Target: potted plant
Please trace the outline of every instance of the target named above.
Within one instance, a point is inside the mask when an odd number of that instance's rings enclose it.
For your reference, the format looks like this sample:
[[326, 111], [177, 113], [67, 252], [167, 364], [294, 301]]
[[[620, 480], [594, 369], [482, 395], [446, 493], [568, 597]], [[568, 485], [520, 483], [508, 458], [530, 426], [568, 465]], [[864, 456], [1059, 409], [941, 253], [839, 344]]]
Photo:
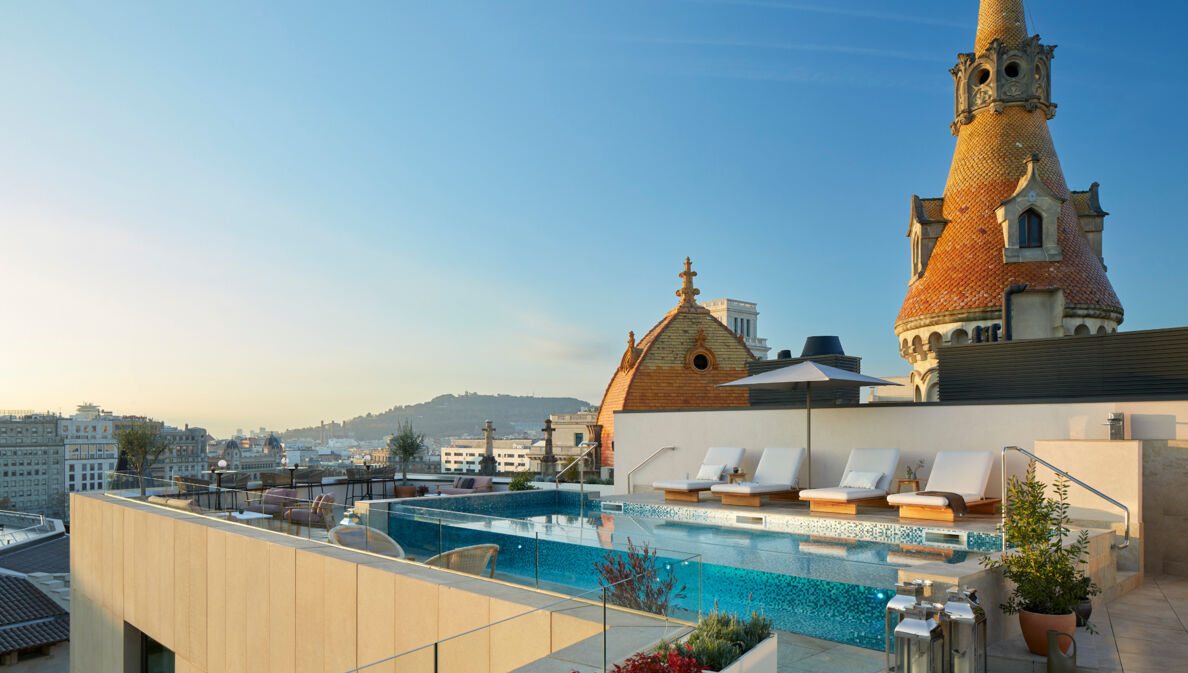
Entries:
[[[775, 670], [777, 642], [772, 638], [772, 620], [758, 613], [753, 613], [748, 620], [741, 620], [734, 615], [724, 614], [716, 610], [700, 620], [697, 626], [681, 644], [672, 644], [662, 641], [656, 651], [662, 654], [678, 653], [694, 658], [700, 670], [720, 672], [760, 671], [766, 669], [759, 659], [765, 657], [771, 670]], [[757, 657], [748, 657], [748, 653], [757, 653]]]
[[1006, 602], [1000, 606], [1005, 614], [1019, 614], [1020, 627], [1029, 650], [1038, 655], [1047, 656], [1046, 632], [1050, 629], [1070, 633], [1075, 630], [1077, 623], [1076, 609], [1081, 602], [1101, 591], [1080, 569], [1087, 556], [1088, 532], [1083, 530], [1069, 544], [1064, 540], [1070, 532], [1069, 504], [1067, 500], [1068, 484], [1066, 479], [1058, 477], [1053, 486], [1053, 497], [1047, 496], [1045, 484], [1036, 480], [1034, 460], [1028, 467], [1024, 479], [1011, 477], [1007, 490], [1007, 508], [1001, 532], [1008, 549], [998, 558], [986, 557], [981, 560], [985, 567], [1002, 569], [1003, 577], [1015, 585]]

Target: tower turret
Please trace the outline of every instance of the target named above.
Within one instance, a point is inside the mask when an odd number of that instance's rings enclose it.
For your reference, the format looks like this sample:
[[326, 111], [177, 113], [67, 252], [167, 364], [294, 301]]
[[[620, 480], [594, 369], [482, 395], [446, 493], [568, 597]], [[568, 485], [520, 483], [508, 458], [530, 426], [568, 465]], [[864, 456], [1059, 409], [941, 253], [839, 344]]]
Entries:
[[1096, 185], [1088, 192], [1069, 192], [1047, 125], [1057, 109], [1051, 98], [1051, 64], [1054, 47], [1041, 44], [1039, 36], [1028, 36], [1022, 0], [982, 0], [974, 52], [959, 54], [957, 65], [951, 70], [955, 83], [955, 116], [951, 128], [958, 141], [942, 198], [912, 197], [908, 234], [912, 255], [910, 285], [895, 326], [902, 356], [912, 364], [916, 399], [937, 399], [935, 349], [944, 344], [969, 342], [1003, 322], [1003, 293], [1009, 286], [1027, 283], [1027, 291], [1013, 297], [1014, 339], [1114, 332], [1123, 319], [1122, 307], [1106, 276], [1100, 241], [1105, 213], [1100, 207]]

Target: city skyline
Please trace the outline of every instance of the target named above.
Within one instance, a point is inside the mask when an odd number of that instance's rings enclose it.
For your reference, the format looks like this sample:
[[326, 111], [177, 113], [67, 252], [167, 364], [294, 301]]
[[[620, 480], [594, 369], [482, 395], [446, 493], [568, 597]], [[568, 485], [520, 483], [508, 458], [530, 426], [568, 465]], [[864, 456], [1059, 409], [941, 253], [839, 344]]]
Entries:
[[[675, 304], [681, 261], [691, 255], [702, 299], [735, 298], [759, 303], [759, 336], [794, 353], [811, 334], [837, 334], [870, 375], [905, 375], [892, 327], [908, 278], [907, 214], [910, 195], [937, 196], [953, 150], [951, 56], [970, 49], [977, 2], [924, 2], [900, 13], [880, 3], [674, 2], [546, 5], [527, 2], [396, 7], [375, 3], [330, 11], [316, 6], [72, 7], [38, 4], [0, 7], [0, 54], [10, 65], [8, 93], [23, 102], [0, 112], [13, 137], [0, 159], [0, 218], [10, 236], [0, 277], [11, 290], [0, 407], [70, 412], [85, 399], [116, 411], [205, 427], [220, 437], [239, 427], [299, 427], [469, 391], [578, 397], [597, 404], [626, 343]], [[1188, 236], [1163, 213], [1177, 192], [1188, 131], [1127, 100], [1127, 92], [1157, 91], [1165, 108], [1186, 94], [1173, 87], [1175, 29], [1186, 10], [1170, 3], [1144, 6], [1102, 22], [1107, 2], [1061, 2], [1032, 6], [1031, 30], [1057, 44], [1053, 98], [1062, 107], [1050, 126], [1072, 185], [1101, 181], [1102, 207], [1111, 213], [1103, 256], [1126, 313], [1123, 331], [1188, 323], [1188, 299], [1162, 290], [1188, 283], [1178, 259]], [[1126, 52], [1098, 48], [1125, 40]]]

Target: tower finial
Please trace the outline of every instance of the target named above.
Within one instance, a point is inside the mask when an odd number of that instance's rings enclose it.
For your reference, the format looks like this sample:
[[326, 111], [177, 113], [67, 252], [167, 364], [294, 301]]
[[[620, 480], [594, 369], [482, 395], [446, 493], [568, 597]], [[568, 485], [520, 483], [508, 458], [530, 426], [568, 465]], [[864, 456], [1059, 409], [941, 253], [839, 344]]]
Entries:
[[975, 53], [980, 53], [989, 47], [992, 41], [997, 38], [1008, 48], [1017, 48], [1029, 37], [1025, 19], [1023, 0], [981, 0], [977, 32], [975, 42]]
[[701, 292], [693, 286], [693, 278], [698, 274], [691, 269], [691, 260], [687, 256], [684, 265], [684, 271], [678, 275], [683, 279], [683, 285], [681, 289], [676, 291], [676, 295], [681, 297], [681, 307], [687, 307], [696, 306], [695, 297]]

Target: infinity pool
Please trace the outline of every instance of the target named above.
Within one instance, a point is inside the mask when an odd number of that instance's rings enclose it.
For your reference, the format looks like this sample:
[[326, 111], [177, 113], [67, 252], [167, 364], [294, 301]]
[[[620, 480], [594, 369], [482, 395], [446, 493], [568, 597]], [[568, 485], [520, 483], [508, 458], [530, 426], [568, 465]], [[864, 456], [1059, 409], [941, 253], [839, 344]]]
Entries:
[[598, 500], [587, 500], [573, 492], [539, 491], [466, 497], [410, 499], [391, 503], [387, 531], [411, 555], [423, 560], [441, 551], [478, 543], [499, 544], [498, 573], [542, 586], [591, 591], [600, 585], [595, 565], [609, 557], [624, 557], [628, 542], [657, 550], [661, 576], [671, 574], [676, 582], [670, 615], [694, 620], [699, 611], [719, 610], [745, 615], [756, 609], [772, 618], [775, 628], [874, 649], [882, 649], [884, 609], [903, 570], [927, 564], [955, 565], [981, 556], [977, 551], [804, 533], [792, 533], [604, 511]]

